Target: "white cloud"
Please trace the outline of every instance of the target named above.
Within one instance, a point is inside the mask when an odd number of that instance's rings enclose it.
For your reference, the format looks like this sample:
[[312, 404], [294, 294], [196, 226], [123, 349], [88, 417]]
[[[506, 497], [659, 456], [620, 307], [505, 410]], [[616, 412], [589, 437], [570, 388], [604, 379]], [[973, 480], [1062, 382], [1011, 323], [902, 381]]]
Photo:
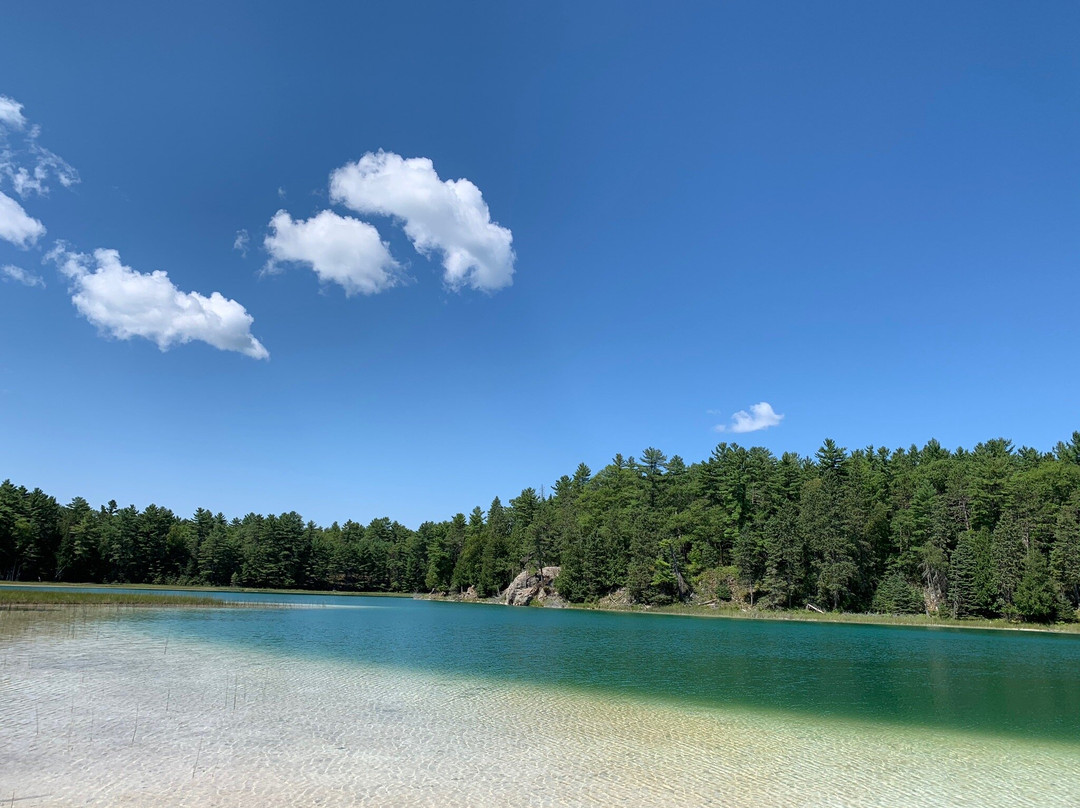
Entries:
[[18, 202], [0, 191], [0, 238], [5, 240], [21, 248], [25, 248], [35, 243], [47, 230], [41, 222], [29, 216]]
[[398, 284], [401, 279], [399, 268], [375, 227], [352, 217], [343, 217], [326, 209], [307, 220], [293, 220], [288, 212], [281, 210], [269, 222], [270, 232], [263, 242], [272, 259], [267, 270], [274, 271], [277, 262], [297, 262], [309, 265], [323, 282], [333, 282], [342, 286], [347, 296], [357, 293], [374, 294]]
[[491, 221], [489, 209], [476, 185], [466, 179], [441, 181], [428, 158], [403, 158], [396, 153], [366, 153], [358, 162], [348, 164], [331, 173], [331, 200], [345, 204], [356, 212], [392, 216], [402, 222], [405, 232], [419, 252], [426, 255], [438, 252], [442, 255], [445, 281], [452, 289], [467, 285], [479, 290], [494, 291], [512, 284], [515, 257], [511, 231]]
[[221, 350], [235, 351], [257, 359], [269, 359], [268, 350], [249, 332], [254, 319], [241, 304], [214, 291], [208, 298], [198, 292], [180, 292], [164, 272], [141, 273], [123, 265], [117, 250], [97, 249], [92, 256], [68, 251], [62, 242], [45, 257], [56, 262], [61, 272], [71, 280], [72, 301], [81, 314], [103, 331], [119, 339], [142, 337], [155, 342], [162, 351], [174, 345], [199, 340]]
[[22, 129], [26, 124], [26, 120], [22, 113], [22, 104], [9, 97], [0, 95], [0, 125], [6, 126], [16, 129]]
[[729, 425], [717, 425], [714, 429], [718, 432], [747, 433], [761, 430], [778, 425], [785, 415], [776, 413], [768, 402], [761, 402], [750, 406], [749, 411], [741, 410], [733, 414]]
[[[36, 143], [36, 126], [33, 135], [28, 141], [22, 156], [10, 151], [5, 151], [0, 157], [0, 164], [10, 180], [16, 192], [25, 197], [32, 193], [45, 196], [49, 190], [47, 183], [51, 175], [65, 187], [70, 187], [80, 181], [78, 172], [59, 156]], [[31, 166], [19, 164], [19, 160], [32, 162]]]
[[0, 274], [3, 274], [5, 280], [12, 280], [30, 287], [38, 287], [45, 288], [45, 282], [40, 276], [13, 265], [6, 265], [0, 268]]
[[239, 251], [244, 258], [246, 259], [250, 240], [249, 234], [246, 229], [242, 229], [237, 232], [234, 240], [233, 249]]

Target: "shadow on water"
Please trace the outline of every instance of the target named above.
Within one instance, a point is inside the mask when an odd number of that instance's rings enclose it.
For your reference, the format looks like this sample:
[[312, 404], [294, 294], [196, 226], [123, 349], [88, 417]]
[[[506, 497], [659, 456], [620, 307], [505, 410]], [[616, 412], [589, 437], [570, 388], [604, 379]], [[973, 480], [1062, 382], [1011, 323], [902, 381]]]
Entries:
[[339, 607], [274, 610], [149, 610], [126, 615], [144, 631], [298, 656], [349, 661], [526, 684], [573, 688], [604, 695], [706, 707], [736, 706], [1048, 740], [1080, 743], [1080, 637], [1053, 634], [779, 621], [708, 620], [687, 617], [501, 607], [381, 598], [229, 593], [239, 599]]

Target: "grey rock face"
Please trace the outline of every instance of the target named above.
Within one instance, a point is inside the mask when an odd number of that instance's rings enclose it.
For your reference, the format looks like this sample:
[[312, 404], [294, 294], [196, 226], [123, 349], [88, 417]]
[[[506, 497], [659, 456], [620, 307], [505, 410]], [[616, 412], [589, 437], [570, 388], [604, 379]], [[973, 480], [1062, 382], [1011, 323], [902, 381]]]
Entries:
[[518, 606], [526, 606], [534, 600], [543, 601], [553, 597], [557, 598], [552, 585], [562, 569], [557, 566], [547, 566], [535, 573], [525, 569], [515, 578], [503, 593], [502, 597], [504, 604]]

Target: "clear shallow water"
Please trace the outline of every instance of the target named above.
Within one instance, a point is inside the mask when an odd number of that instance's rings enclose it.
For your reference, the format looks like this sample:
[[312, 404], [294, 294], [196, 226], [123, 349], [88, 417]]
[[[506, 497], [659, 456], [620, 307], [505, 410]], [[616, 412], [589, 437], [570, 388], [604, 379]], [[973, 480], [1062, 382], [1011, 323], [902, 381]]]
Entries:
[[129, 616], [148, 635], [180, 637], [289, 655], [586, 690], [592, 693], [707, 707], [738, 706], [823, 717], [841, 717], [1080, 743], [1080, 635], [751, 620], [735, 620], [561, 610], [523, 609], [373, 597], [221, 593], [227, 599], [324, 607], [292, 610], [144, 611]]
[[0, 796], [43, 794], [20, 804], [193, 804], [226, 805], [392, 804], [653, 804], [673, 800], [692, 805], [1080, 805], [1080, 642], [1069, 636], [641, 616], [328, 596], [317, 609], [128, 611], [89, 621], [55, 613], [0, 614], [0, 691], [5, 715], [0, 727]]

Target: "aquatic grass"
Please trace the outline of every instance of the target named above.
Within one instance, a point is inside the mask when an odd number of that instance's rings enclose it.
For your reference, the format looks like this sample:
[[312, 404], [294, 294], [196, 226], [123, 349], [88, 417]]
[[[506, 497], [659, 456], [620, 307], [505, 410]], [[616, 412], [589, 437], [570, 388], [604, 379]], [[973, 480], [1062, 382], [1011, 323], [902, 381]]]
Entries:
[[197, 584], [176, 584], [64, 582], [0, 581], [0, 588], [27, 588], [40, 589], [45, 588], [58, 590], [92, 588], [103, 591], [115, 589], [128, 590], [176, 592], [236, 593], [295, 595], [315, 595], [328, 596], [398, 598], [410, 599], [415, 597], [415, 593], [406, 592], [328, 590], [232, 586], [220, 586]]
[[[192, 595], [174, 595], [124, 592], [82, 592], [58, 590], [44, 590], [13, 588], [2, 588], [0, 592], [0, 609], [41, 609], [80, 606], [168, 607], [209, 608], [249, 606], [249, 602], [228, 601], [220, 598]], [[253, 604], [261, 606], [266, 604]]]

